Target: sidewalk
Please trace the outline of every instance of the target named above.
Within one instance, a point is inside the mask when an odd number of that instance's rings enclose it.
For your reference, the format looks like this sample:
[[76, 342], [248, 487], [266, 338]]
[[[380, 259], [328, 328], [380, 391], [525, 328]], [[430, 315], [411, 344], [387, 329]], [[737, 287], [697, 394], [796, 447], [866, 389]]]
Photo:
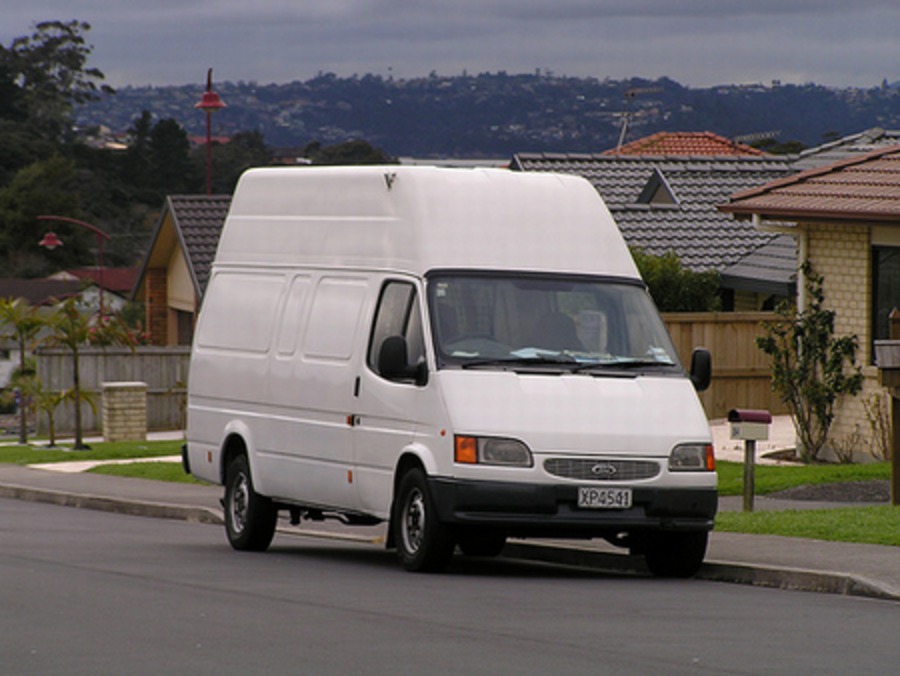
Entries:
[[[781, 537], [712, 532], [706, 561], [697, 576], [701, 579], [742, 583], [781, 588], [848, 594], [900, 601], [900, 551], [895, 547], [829, 542]], [[0, 465], [0, 497], [12, 498], [161, 518], [171, 518], [220, 525], [222, 487], [150, 481], [81, 472], [65, 472], [13, 465]], [[503, 556], [571, 565], [628, 574], [647, 574], [640, 557], [630, 557], [602, 541], [510, 540]], [[386, 526], [372, 528], [343, 526], [332, 522], [314, 523], [292, 528], [284, 518], [278, 531], [281, 536], [337, 538], [383, 546]], [[756, 497], [756, 509], [828, 508], [834, 504], [779, 500]], [[720, 510], [741, 509], [741, 498], [720, 498]]]

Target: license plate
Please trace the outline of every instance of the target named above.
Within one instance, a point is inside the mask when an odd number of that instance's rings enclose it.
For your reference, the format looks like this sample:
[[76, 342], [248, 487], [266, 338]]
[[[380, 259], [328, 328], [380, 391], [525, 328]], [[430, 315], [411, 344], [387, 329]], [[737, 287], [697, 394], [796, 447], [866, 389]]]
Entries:
[[632, 503], [632, 489], [624, 488], [579, 487], [578, 494], [578, 507], [592, 509], [627, 509], [631, 507]]

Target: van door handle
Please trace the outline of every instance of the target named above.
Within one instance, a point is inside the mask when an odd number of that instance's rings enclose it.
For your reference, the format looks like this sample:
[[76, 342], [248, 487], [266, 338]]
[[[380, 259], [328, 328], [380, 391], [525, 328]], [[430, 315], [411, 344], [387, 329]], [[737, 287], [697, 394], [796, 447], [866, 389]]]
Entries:
[[347, 416], [346, 421], [348, 426], [353, 427], [360, 425], [360, 417], [357, 415], [351, 414]]

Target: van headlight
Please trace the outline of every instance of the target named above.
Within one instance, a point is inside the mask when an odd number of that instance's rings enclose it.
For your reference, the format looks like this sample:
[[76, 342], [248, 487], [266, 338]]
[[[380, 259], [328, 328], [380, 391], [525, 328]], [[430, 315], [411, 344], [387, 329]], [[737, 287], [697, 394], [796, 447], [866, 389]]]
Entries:
[[712, 444], [682, 444], [675, 447], [672, 451], [669, 457], [668, 469], [671, 471], [715, 471], [715, 459]]
[[465, 464], [480, 464], [519, 467], [531, 467], [533, 463], [531, 452], [523, 442], [514, 439], [489, 437], [480, 437], [457, 435], [454, 438], [454, 456], [455, 462]]

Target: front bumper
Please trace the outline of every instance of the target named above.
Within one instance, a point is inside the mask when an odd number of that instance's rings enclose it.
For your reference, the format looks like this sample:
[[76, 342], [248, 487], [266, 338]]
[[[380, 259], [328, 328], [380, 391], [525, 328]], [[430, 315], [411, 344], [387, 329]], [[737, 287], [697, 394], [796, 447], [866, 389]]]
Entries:
[[430, 478], [429, 485], [441, 521], [451, 524], [502, 529], [507, 535], [522, 537], [600, 537], [641, 530], [706, 531], [712, 530], [718, 502], [718, 494], [716, 488], [701, 488], [697, 489], [632, 487], [633, 494], [632, 507], [628, 509], [578, 509], [577, 504], [577, 485], [529, 484], [437, 478]]

